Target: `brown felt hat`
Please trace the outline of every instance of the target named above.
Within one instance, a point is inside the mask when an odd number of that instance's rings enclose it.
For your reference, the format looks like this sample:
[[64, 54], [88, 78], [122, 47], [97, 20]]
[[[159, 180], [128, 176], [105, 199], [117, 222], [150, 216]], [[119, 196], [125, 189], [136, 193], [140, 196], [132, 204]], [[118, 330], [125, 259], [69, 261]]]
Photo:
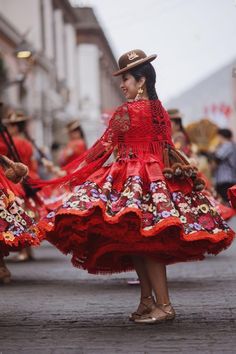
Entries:
[[75, 130], [80, 127], [80, 122], [77, 120], [76, 120], [69, 122], [66, 126], [66, 128], [67, 132], [71, 132]]
[[12, 112], [10, 113], [9, 113], [6, 119], [3, 119], [3, 123], [6, 124], [16, 124], [20, 122], [26, 121], [30, 119], [30, 117], [25, 115], [23, 112]]
[[118, 62], [119, 70], [113, 73], [113, 76], [117, 76], [122, 74], [128, 71], [133, 68], [143, 64], [147, 62], [150, 62], [156, 59], [157, 55], [155, 54], [148, 56], [141, 50], [139, 49], [134, 49], [124, 54], [120, 57]]
[[169, 115], [170, 119], [182, 119], [183, 117], [182, 113], [177, 109], [173, 108], [175, 109], [168, 109], [167, 111]]

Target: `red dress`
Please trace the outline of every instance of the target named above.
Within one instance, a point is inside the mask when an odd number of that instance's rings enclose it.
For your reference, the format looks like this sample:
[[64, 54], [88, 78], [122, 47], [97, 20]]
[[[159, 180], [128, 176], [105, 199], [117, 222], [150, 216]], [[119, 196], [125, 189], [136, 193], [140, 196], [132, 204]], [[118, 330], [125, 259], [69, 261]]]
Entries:
[[32, 178], [38, 178], [38, 175], [37, 171], [38, 167], [37, 162], [34, 157], [34, 150], [33, 146], [30, 141], [22, 137], [18, 136], [14, 137], [13, 136], [13, 140], [19, 155], [22, 163], [26, 165], [29, 169], [29, 176]]
[[[12, 138], [15, 146], [20, 158], [21, 162], [25, 164], [29, 169], [29, 176], [33, 178], [38, 178], [37, 169], [38, 168], [36, 160], [34, 158], [34, 150], [32, 144], [26, 139], [20, 136], [15, 136]], [[9, 153], [8, 149], [5, 143], [1, 137], [0, 142], [0, 153], [9, 157], [10, 158], [12, 158]]]
[[[10, 190], [14, 192], [15, 195], [20, 197], [24, 199], [24, 209], [29, 213], [31, 217], [35, 218], [39, 218], [39, 216], [43, 216], [47, 214], [47, 211], [44, 205], [43, 201], [38, 193], [34, 193], [32, 194], [30, 190], [25, 187], [22, 183], [15, 184], [10, 181], [6, 181]], [[39, 177], [37, 171], [38, 167], [37, 162], [34, 157], [34, 149], [32, 143], [23, 137], [19, 135], [12, 138], [17, 151], [21, 162], [27, 166], [29, 170], [29, 177], [35, 179]], [[9, 157], [12, 158], [11, 154], [10, 154], [7, 146], [1, 137], [0, 139], [0, 153]]]
[[[16, 184], [15, 184], [9, 180], [4, 177], [0, 179], [1, 180], [1, 184], [6, 188], [10, 189], [16, 196], [24, 197], [25, 195], [24, 189], [20, 183]], [[11, 158], [9, 155], [7, 146], [0, 136], [0, 153], [1, 155], [5, 155]], [[0, 168], [0, 174], [3, 175], [3, 171], [1, 167]]]
[[173, 134], [172, 135], [172, 139], [174, 144], [176, 148], [181, 150], [182, 151], [188, 156], [190, 157], [192, 153], [191, 149], [191, 145], [187, 136], [187, 134], [182, 131], [178, 131]]
[[[87, 149], [85, 142], [82, 138], [78, 139], [75, 139], [69, 142], [65, 148], [61, 152], [59, 156], [59, 163], [63, 170], [70, 174], [70, 169], [67, 170], [67, 166], [77, 158], [83, 154]], [[58, 189], [52, 188], [49, 184], [49, 186], [40, 191], [39, 195], [44, 205], [48, 212], [56, 208], [61, 202], [66, 192], [67, 194], [70, 189], [65, 187], [61, 188], [56, 188]]]
[[[172, 147], [171, 132], [169, 117], [159, 101], [142, 101], [125, 103], [115, 112], [106, 131], [100, 140], [81, 157], [74, 162], [74, 173], [53, 183], [58, 184], [63, 182], [71, 185], [71, 192], [59, 207], [47, 215], [38, 226], [46, 231], [46, 237], [65, 254], [72, 253], [72, 263], [76, 266], [87, 270], [91, 273], [109, 273], [125, 271], [133, 269], [132, 256], [137, 255], [141, 256], [148, 255], [165, 264], [191, 260], [202, 260], [205, 253], [217, 254], [231, 244], [234, 234], [203, 193], [194, 191], [191, 178], [177, 179], [166, 179], [163, 173], [164, 166], [163, 153], [167, 143]], [[116, 162], [106, 165], [105, 163], [116, 147], [118, 151]]]
[[86, 151], [86, 145], [83, 139], [76, 139], [71, 141], [66, 145], [66, 146], [61, 152], [59, 158], [59, 162], [60, 166], [64, 166], [68, 164], [78, 157]]
[[20, 204], [20, 199], [14, 195], [14, 194], [8, 187], [8, 181], [0, 171], [0, 257], [7, 256], [10, 251], [17, 251], [22, 248], [39, 245], [42, 238], [42, 235], [36, 226], [35, 222], [25, 211]]
[[236, 185], [232, 186], [234, 187], [229, 188], [228, 193], [229, 198], [234, 209], [235, 208], [236, 210]]

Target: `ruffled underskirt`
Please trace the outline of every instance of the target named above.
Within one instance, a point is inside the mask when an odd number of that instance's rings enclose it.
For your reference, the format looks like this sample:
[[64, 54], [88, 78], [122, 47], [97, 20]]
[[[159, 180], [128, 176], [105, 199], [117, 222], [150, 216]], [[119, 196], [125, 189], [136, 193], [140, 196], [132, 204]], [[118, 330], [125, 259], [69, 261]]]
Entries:
[[56, 210], [50, 212], [39, 224], [40, 230], [44, 232], [48, 240], [66, 254], [71, 254], [73, 265], [87, 270], [91, 273], [111, 273], [133, 270], [132, 256], [150, 256], [161, 262], [168, 264], [193, 260], [202, 260], [207, 253], [216, 254], [229, 246], [234, 238], [234, 233], [218, 213], [215, 207], [204, 193], [192, 191], [191, 181], [165, 181], [158, 163], [152, 160], [145, 163], [130, 160], [115, 162], [109, 166], [103, 167], [90, 176], [86, 182], [73, 188], [71, 193]]
[[0, 183], [0, 257], [6, 256], [12, 251], [17, 251], [23, 248], [30, 246], [34, 246], [39, 245], [43, 235], [37, 227], [34, 221], [30, 215], [20, 206], [20, 202], [19, 198], [15, 196], [13, 192], [7, 189]]

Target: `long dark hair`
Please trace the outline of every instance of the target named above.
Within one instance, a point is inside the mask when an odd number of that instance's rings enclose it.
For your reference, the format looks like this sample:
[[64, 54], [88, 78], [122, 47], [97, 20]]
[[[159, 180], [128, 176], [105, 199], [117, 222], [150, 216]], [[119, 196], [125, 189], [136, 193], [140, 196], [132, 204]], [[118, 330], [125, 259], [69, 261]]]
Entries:
[[76, 131], [80, 133], [82, 139], [85, 140], [85, 135], [83, 130], [81, 126], [80, 126], [75, 129], [72, 130], [75, 131]]
[[182, 118], [180, 117], [178, 118], [172, 118], [171, 121], [175, 123], [177, 126], [178, 124], [178, 126], [180, 130], [184, 135], [186, 139], [187, 144], [191, 144], [191, 141], [188, 135], [188, 134], [185, 129], [183, 125]]
[[26, 129], [26, 121], [22, 121], [18, 122], [10, 123], [11, 126], [17, 126], [19, 133], [25, 133]]
[[81, 126], [78, 126], [77, 128], [72, 131], [76, 131], [79, 132], [82, 140], [84, 141], [84, 142], [87, 150], [87, 143], [84, 132]]
[[156, 78], [156, 73], [154, 68], [151, 63], [146, 63], [142, 65], [141, 65], [130, 70], [130, 74], [134, 77], [136, 81], [138, 81], [142, 78], [140, 77], [145, 77], [146, 79], [146, 83], [145, 81], [148, 97], [151, 100], [157, 100], [158, 98], [158, 96], [155, 88]]
[[162, 107], [159, 101], [155, 86], [156, 80], [156, 73], [154, 68], [151, 63], [146, 63], [130, 70], [130, 74], [134, 77], [136, 81], [140, 81], [141, 77], [145, 77], [146, 79], [146, 83], [145, 81], [147, 92], [147, 94], [150, 101], [150, 103], [152, 114], [153, 123], [155, 124], [158, 123], [160, 117], [162, 119], [164, 116]]
[[185, 129], [182, 122], [182, 118], [178, 117], [180, 118], [172, 118], [171, 121], [172, 121], [179, 127], [180, 131], [185, 133]]

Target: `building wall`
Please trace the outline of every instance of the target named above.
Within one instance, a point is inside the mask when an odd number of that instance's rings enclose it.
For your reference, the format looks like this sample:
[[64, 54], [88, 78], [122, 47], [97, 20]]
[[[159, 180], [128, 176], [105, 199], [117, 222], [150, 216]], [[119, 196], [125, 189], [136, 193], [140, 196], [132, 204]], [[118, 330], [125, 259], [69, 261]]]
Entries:
[[[112, 110], [123, 102], [116, 81], [112, 76], [112, 72], [115, 68], [115, 60], [108, 43], [97, 20], [91, 8], [87, 8], [86, 12], [93, 22], [86, 27], [85, 31], [81, 31], [77, 26], [83, 21], [84, 13], [82, 8], [77, 9], [71, 8], [68, 0], [0, 0], [0, 12], [16, 34], [17, 39], [11, 43], [4, 43], [8, 47], [4, 54], [9, 71], [10, 79], [14, 80], [21, 71], [19, 63], [14, 56], [14, 50], [20, 42], [24, 33], [28, 43], [32, 45], [35, 51], [35, 63], [30, 69], [24, 83], [25, 95], [19, 99], [19, 85], [13, 85], [3, 93], [13, 108], [24, 109], [32, 116], [31, 131], [39, 145], [50, 145], [55, 140], [60, 143], [66, 136], [61, 134], [63, 128], [68, 121], [74, 119], [80, 119], [90, 146], [101, 135], [105, 128], [102, 118], [103, 111]], [[78, 35], [83, 34], [83, 41], [78, 41]], [[89, 38], [92, 30], [94, 41]]]
[[17, 30], [22, 35], [27, 34], [26, 38], [33, 44], [35, 49], [39, 52], [42, 48], [42, 40], [41, 23], [40, 0], [0, 0], [0, 11], [4, 16]]
[[[0, 48], [1, 56], [4, 62], [4, 65], [7, 71], [7, 76], [9, 81], [13, 81], [17, 78], [19, 74], [19, 70], [16, 59], [15, 58], [13, 53], [12, 52], [12, 48], [0, 35]], [[19, 106], [20, 105], [19, 96], [19, 89], [18, 85], [10, 85], [6, 87], [5, 87], [3, 91], [1, 92], [3, 101], [5, 105], [9, 105], [15, 107]]]
[[52, 2], [49, 0], [40, 0], [42, 1], [43, 12], [44, 32], [45, 36], [44, 51], [46, 57], [52, 60], [55, 56], [54, 47], [54, 22], [53, 11]]
[[103, 129], [102, 125], [101, 114], [101, 104], [100, 81], [99, 58], [100, 55], [99, 50], [95, 44], [79, 44], [77, 49], [78, 61], [78, 80], [79, 102], [79, 110], [80, 118], [83, 127], [86, 133], [87, 141], [90, 146], [100, 135]]
[[114, 77], [112, 75], [113, 70], [112, 69], [104, 55], [102, 53], [102, 57], [100, 59], [100, 69], [101, 75], [100, 73], [101, 79], [100, 87], [101, 93], [101, 108], [102, 112], [109, 112], [113, 110], [122, 103], [123, 97], [121, 94], [121, 90], [118, 87], [120, 80], [120, 78]]
[[66, 69], [65, 56], [66, 58], [65, 49], [65, 35], [63, 18], [63, 14], [61, 9], [57, 9], [54, 11], [55, 29], [55, 40], [56, 54], [55, 58], [56, 62], [57, 76], [58, 80], [61, 81], [65, 80], [66, 74]]
[[74, 27], [69, 23], [65, 23], [65, 36], [66, 54], [67, 52], [66, 59], [66, 81], [69, 92], [68, 93], [69, 97], [68, 98], [69, 102], [68, 103], [68, 107], [67, 111], [70, 116], [74, 116], [78, 114], [78, 105], [79, 107], [77, 86], [78, 72], [77, 74], [78, 64], [76, 58], [77, 54], [76, 45], [76, 35]]

